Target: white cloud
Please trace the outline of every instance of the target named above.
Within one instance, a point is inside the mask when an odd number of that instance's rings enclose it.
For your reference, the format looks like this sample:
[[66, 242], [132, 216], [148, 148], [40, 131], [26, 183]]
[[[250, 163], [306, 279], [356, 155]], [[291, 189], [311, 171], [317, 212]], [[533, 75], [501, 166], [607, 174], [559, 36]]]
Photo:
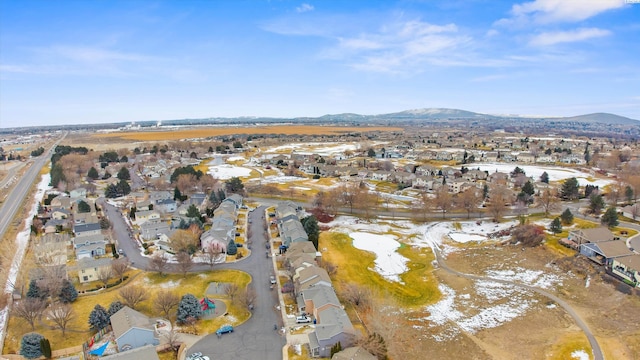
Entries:
[[564, 43], [582, 41], [594, 38], [607, 36], [611, 34], [611, 31], [595, 28], [582, 28], [568, 31], [544, 32], [535, 36], [531, 39], [530, 44], [536, 46], [545, 46], [554, 45], [560, 43]]
[[496, 24], [509, 25], [524, 25], [532, 21], [538, 23], [569, 22], [578, 22], [595, 16], [603, 12], [623, 7], [626, 3], [622, 0], [536, 0], [513, 5], [511, 11], [512, 17], [499, 20]]
[[315, 9], [314, 6], [307, 3], [303, 3], [298, 7], [296, 7], [296, 11], [299, 13], [302, 13], [312, 11]]

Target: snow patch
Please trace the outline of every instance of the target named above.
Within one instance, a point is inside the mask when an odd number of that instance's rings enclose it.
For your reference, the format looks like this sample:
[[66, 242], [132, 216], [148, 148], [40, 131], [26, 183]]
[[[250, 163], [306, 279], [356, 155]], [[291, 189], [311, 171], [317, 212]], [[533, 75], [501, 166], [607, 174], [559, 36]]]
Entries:
[[211, 175], [215, 178], [223, 180], [227, 180], [236, 177], [246, 177], [250, 176], [252, 170], [249, 168], [225, 164], [223, 165], [219, 165], [209, 166], [207, 173]]
[[583, 350], [576, 350], [571, 353], [571, 357], [575, 359], [582, 360], [589, 360], [590, 358], [588, 354], [588, 353]]
[[406, 265], [408, 259], [398, 254], [396, 250], [402, 245], [391, 236], [361, 232], [349, 233], [349, 235], [353, 240], [353, 246], [359, 249], [372, 252], [376, 255], [374, 270], [387, 279], [392, 281], [401, 282], [399, 275], [409, 270]]

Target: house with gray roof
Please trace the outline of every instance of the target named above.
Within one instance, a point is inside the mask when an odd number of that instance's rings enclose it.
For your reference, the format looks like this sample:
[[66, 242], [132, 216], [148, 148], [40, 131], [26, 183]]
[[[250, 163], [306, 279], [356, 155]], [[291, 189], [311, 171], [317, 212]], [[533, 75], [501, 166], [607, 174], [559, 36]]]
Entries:
[[77, 259], [92, 258], [97, 256], [101, 256], [105, 255], [105, 250], [107, 242], [105, 238], [102, 234], [93, 234], [91, 235], [86, 235], [76, 236], [73, 240], [73, 244], [75, 251]]
[[350, 347], [343, 350], [339, 352], [334, 354], [331, 360], [377, 360], [378, 358], [370, 353], [362, 347], [358, 346], [354, 347]]
[[156, 346], [152, 345], [147, 345], [138, 348], [102, 357], [100, 358], [103, 360], [159, 360], [159, 358], [156, 350]]
[[159, 340], [155, 327], [155, 321], [143, 314], [126, 306], [111, 316], [110, 320], [118, 350], [119, 351], [126, 351], [139, 348], [148, 345], [159, 345]]
[[330, 307], [319, 312], [318, 317], [316, 317], [317, 323], [314, 331], [308, 334], [309, 340], [310, 352], [313, 357], [329, 357], [331, 354], [331, 347], [339, 342], [341, 346], [348, 347], [354, 343], [356, 338], [356, 332], [345, 311], [341, 308]]
[[84, 224], [78, 224], [74, 225], [73, 230], [73, 231], [76, 236], [89, 235], [96, 235], [101, 233], [101, 228], [99, 223], [86, 223]]

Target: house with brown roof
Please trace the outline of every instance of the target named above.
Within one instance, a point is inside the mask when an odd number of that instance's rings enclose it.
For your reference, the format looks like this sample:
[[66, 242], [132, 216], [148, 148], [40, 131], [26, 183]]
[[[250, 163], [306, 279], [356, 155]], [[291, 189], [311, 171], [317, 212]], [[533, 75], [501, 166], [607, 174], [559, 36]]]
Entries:
[[615, 239], [614, 235], [608, 228], [604, 227], [597, 227], [599, 228], [583, 229], [579, 229], [570, 231], [568, 235], [568, 239], [574, 242], [579, 246], [586, 243], [596, 243], [606, 241], [611, 241]]

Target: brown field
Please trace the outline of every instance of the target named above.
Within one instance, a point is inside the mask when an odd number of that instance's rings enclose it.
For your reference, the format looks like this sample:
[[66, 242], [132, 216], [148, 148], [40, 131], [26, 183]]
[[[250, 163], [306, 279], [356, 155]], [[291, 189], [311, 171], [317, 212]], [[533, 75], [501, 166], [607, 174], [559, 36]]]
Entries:
[[272, 126], [234, 127], [217, 127], [195, 128], [165, 131], [123, 132], [114, 133], [96, 134], [92, 135], [93, 138], [107, 139], [109, 138], [116, 139], [139, 141], [152, 141], [175, 140], [195, 138], [203, 138], [230, 135], [247, 135], [270, 134], [299, 135], [336, 135], [350, 133], [359, 133], [376, 131], [380, 132], [403, 131], [403, 129], [398, 127], [350, 127], [330, 126], [280, 125], [274, 125]]

